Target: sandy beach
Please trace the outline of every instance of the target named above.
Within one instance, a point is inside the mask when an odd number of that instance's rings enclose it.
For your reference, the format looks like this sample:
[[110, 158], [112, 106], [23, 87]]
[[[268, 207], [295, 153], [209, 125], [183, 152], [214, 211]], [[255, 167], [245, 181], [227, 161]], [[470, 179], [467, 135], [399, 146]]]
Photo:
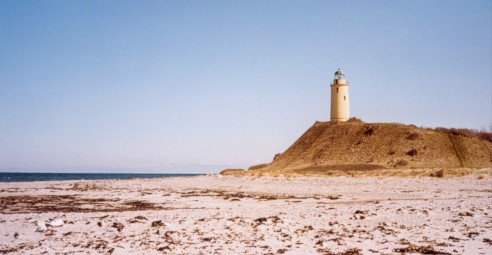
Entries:
[[319, 178], [264, 178], [209, 175], [205, 176], [152, 179], [0, 183], [0, 254], [406, 254], [492, 254], [492, 177], [480, 179], [473, 175], [459, 178], [419, 178], [375, 177], [359, 178], [341, 177]]

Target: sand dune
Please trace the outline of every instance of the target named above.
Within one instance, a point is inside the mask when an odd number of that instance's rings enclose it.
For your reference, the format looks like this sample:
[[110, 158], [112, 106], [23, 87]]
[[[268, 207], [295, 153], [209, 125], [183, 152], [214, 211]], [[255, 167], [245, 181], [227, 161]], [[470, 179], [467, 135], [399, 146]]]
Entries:
[[[252, 166], [246, 171], [239, 169], [226, 169], [221, 173], [227, 175], [274, 176], [339, 175], [336, 171], [364, 171], [403, 169], [450, 169], [454, 171], [461, 168], [465, 169], [492, 168], [492, 134], [484, 132], [462, 129], [451, 129], [439, 128], [435, 129], [419, 128], [413, 125], [406, 125], [394, 123], [366, 123], [358, 121], [348, 122], [317, 122], [311, 127], [285, 151], [274, 156], [271, 163]], [[391, 171], [385, 171], [391, 175]]]

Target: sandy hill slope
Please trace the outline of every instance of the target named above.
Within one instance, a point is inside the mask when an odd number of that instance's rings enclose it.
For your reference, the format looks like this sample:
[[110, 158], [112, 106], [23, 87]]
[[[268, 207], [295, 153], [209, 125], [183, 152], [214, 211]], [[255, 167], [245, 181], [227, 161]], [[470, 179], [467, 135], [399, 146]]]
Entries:
[[369, 170], [383, 168], [435, 168], [439, 167], [452, 168], [458, 168], [462, 167], [473, 168], [492, 167], [492, 143], [474, 138], [460, 136], [441, 131], [419, 128], [412, 125], [407, 125], [388, 123], [374, 123], [352, 122], [339, 123], [333, 122], [316, 122], [292, 145], [284, 153], [276, 155], [273, 161], [268, 164], [250, 168], [249, 172], [269, 172], [288, 171], [300, 173], [324, 170]]

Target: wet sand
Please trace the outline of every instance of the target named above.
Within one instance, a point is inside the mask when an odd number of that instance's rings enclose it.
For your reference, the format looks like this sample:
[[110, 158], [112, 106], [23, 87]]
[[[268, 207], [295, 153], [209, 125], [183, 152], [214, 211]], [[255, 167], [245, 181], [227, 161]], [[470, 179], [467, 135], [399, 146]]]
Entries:
[[492, 254], [492, 178], [479, 179], [475, 176], [455, 178], [356, 178], [342, 177], [320, 178], [258, 178], [209, 175], [205, 176], [156, 179], [0, 183], [0, 254], [407, 254]]

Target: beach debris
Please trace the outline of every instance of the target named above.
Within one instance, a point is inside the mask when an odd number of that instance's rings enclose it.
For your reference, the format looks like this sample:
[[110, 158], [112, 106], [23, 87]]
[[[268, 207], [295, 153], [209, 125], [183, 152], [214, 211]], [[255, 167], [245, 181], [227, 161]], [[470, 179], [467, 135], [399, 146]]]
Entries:
[[277, 252], [277, 254], [283, 254], [288, 250], [286, 249], [278, 249]]
[[325, 198], [327, 198], [331, 200], [337, 200], [341, 198], [343, 196], [339, 195], [330, 195]]
[[492, 245], [492, 239], [486, 238], [484, 238], [483, 241], [485, 243], [489, 243], [487, 244]]
[[148, 220], [146, 217], [142, 216], [137, 216], [133, 218], [128, 221], [130, 223], [142, 223]]
[[430, 254], [435, 254], [446, 255], [450, 255], [451, 253], [444, 252], [442, 251], [438, 251], [434, 250], [434, 248], [430, 246], [419, 246], [411, 244], [410, 243], [407, 247], [401, 248], [397, 248], [393, 249], [394, 252], [403, 253], [411, 253]]
[[117, 229], [119, 233], [120, 231], [121, 233], [121, 231], [124, 227], [124, 225], [123, 224], [118, 222], [114, 222], [112, 226], [112, 227]]
[[[166, 231], [163, 238], [166, 243], [171, 244], [179, 244], [179, 242], [178, 240], [174, 240], [173, 235], [177, 234], [179, 232], [175, 231]], [[178, 254], [180, 253], [177, 249], [175, 252], [177, 252], [174, 254]]]
[[353, 249], [350, 249], [340, 253], [336, 253], [338, 254], [345, 255], [361, 255], [360, 251], [362, 250], [355, 248], [351, 248]]
[[373, 231], [379, 230], [382, 233], [386, 235], [389, 235], [396, 236], [399, 232], [389, 228], [386, 222], [380, 222], [379, 224]]
[[68, 236], [73, 234], [73, 232], [71, 231], [61, 234], [64, 236]]
[[168, 246], [165, 246], [157, 248], [158, 252], [159, 251], [171, 252], [171, 248]]
[[82, 191], [99, 190], [102, 188], [100, 187], [94, 183], [76, 183], [74, 184], [73, 184], [71, 189], [73, 190]]
[[454, 242], [458, 242], [462, 240], [463, 240], [465, 239], [461, 239], [453, 236], [449, 236], [448, 239]]
[[165, 226], [165, 223], [164, 223], [160, 220], [156, 221], [153, 221], [151, 224], [152, 227], [158, 227]]
[[306, 233], [314, 229], [313, 228], [311, 225], [306, 225], [308, 226], [305, 226], [301, 229], [294, 230], [296, 231], [294, 232], [298, 235]]
[[80, 247], [87, 248], [91, 248], [101, 252], [102, 251], [106, 250], [109, 243], [108, 242], [108, 241], [100, 239], [95, 239], [97, 240], [91, 240], [89, 241], [85, 244]]
[[38, 221], [37, 223], [37, 227], [38, 227], [36, 231], [37, 232], [45, 232], [47, 229], [47, 227], [44, 221]]
[[55, 219], [48, 223], [49, 226], [55, 227], [59, 227], [64, 225], [64, 221], [60, 219]]
[[480, 235], [478, 232], [467, 232], [469, 233], [464, 233], [464, 235], [470, 238], [473, 238]]
[[53, 229], [49, 229], [45, 232], [45, 236], [54, 236], [56, 232], [57, 231]]
[[320, 244], [322, 248], [326, 248], [330, 245], [329, 244], [328, 242], [320, 241], [316, 244]]
[[366, 217], [362, 215], [367, 215], [368, 213], [368, 211], [366, 210], [356, 210], [354, 213], [353, 218], [350, 219], [365, 219]]
[[276, 224], [279, 223], [283, 223], [282, 219], [281, 219], [277, 216], [270, 216], [268, 219], [272, 221], [272, 222]]
[[472, 217], [473, 215], [473, 213], [466, 211], [465, 212], [461, 212], [457, 215], [462, 216], [467, 216]]
[[204, 237], [200, 238], [200, 241], [203, 242], [211, 242], [215, 240], [217, 238], [211, 237]]
[[259, 226], [260, 225], [261, 225], [267, 221], [267, 218], [263, 217], [255, 219], [253, 225], [252, 223], [253, 228], [255, 228]]

